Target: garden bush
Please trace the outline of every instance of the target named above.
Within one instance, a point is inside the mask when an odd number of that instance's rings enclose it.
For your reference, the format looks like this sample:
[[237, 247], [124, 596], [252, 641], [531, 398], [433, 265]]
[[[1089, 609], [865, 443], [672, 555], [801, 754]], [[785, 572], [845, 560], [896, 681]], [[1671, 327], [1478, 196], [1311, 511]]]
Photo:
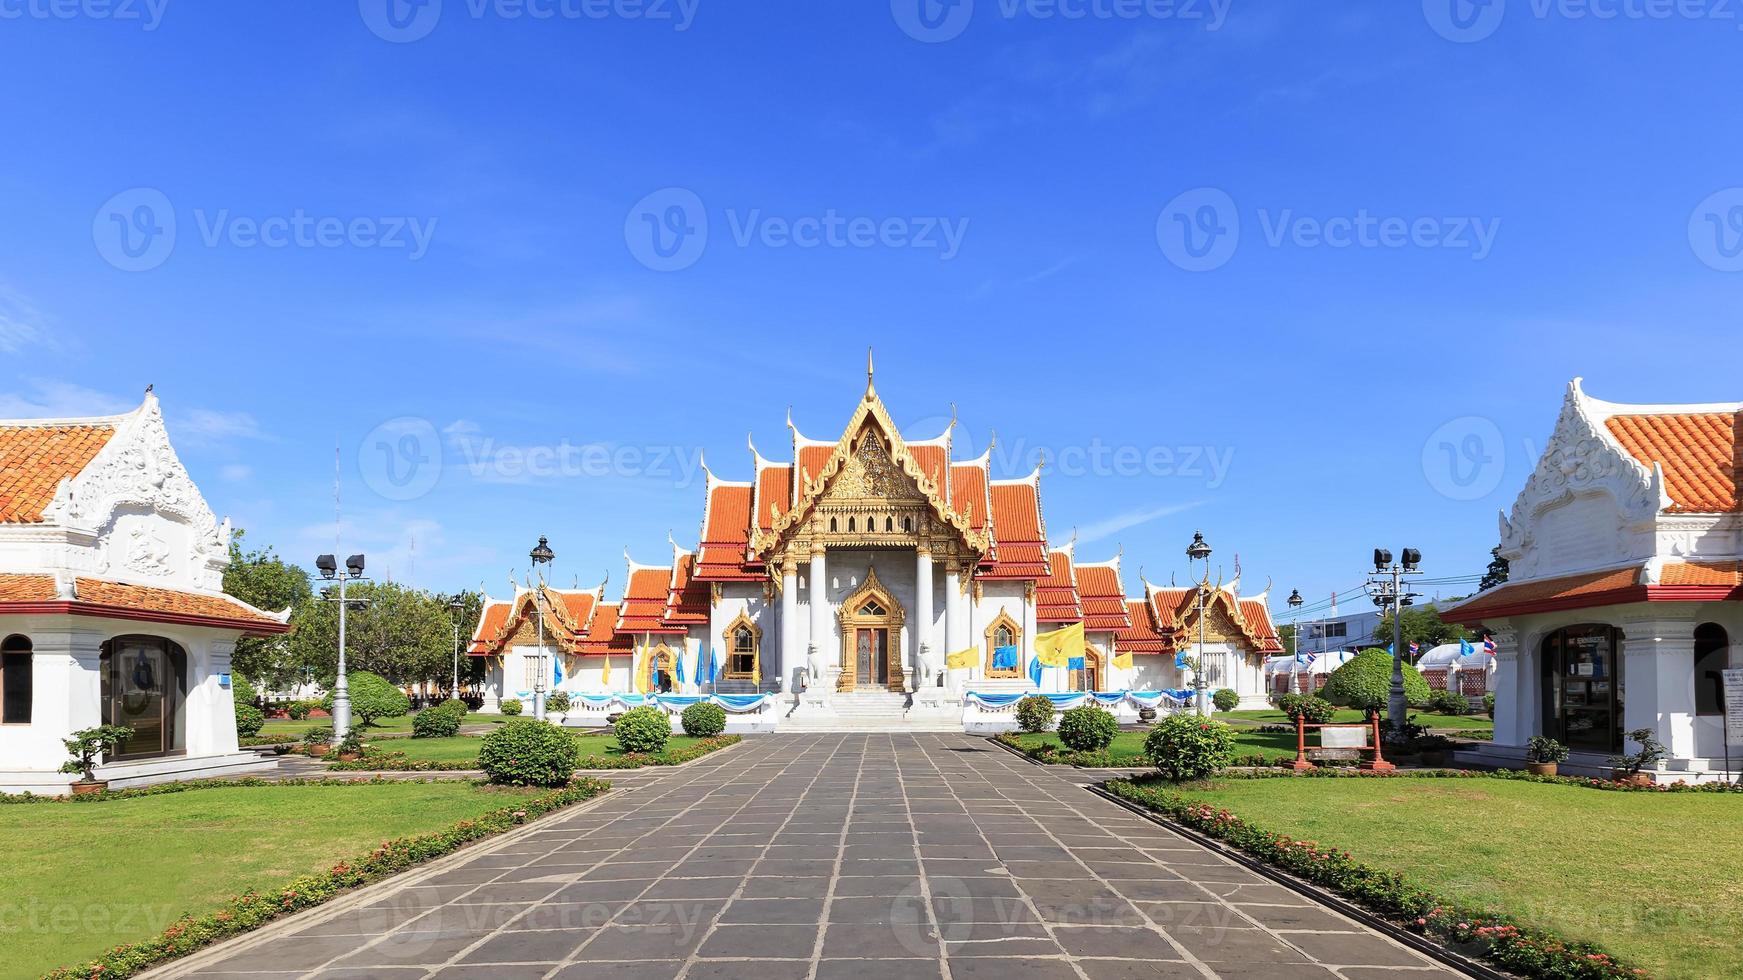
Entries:
[[1177, 714], [1165, 718], [1155, 726], [1145, 740], [1145, 753], [1164, 778], [1176, 782], [1207, 778], [1227, 767], [1233, 758], [1234, 730], [1224, 723], [1187, 714]]
[[334, 736], [334, 730], [331, 726], [323, 725], [310, 727], [303, 733], [302, 742], [311, 745], [321, 745], [330, 744]]
[[548, 696], [546, 702], [546, 708], [548, 712], [554, 712], [560, 715], [567, 713], [571, 706], [570, 696], [567, 692], [557, 691]]
[[262, 710], [249, 703], [238, 702], [234, 706], [236, 728], [238, 736], [244, 738], [255, 736], [262, 730], [266, 719]]
[[1212, 703], [1218, 711], [1227, 712], [1235, 710], [1239, 703], [1239, 696], [1234, 690], [1227, 688], [1222, 688], [1215, 691], [1212, 696]]
[[1068, 710], [1062, 713], [1059, 720], [1058, 733], [1061, 740], [1068, 748], [1080, 752], [1096, 752], [1107, 747], [1118, 732], [1118, 722], [1111, 713], [1093, 704], [1086, 704]]
[[523, 709], [523, 703], [517, 698], [510, 698], [500, 701], [500, 712], [505, 716], [517, 716], [521, 714]]
[[[405, 694], [384, 677], [367, 671], [357, 671], [348, 673], [348, 690], [353, 721], [366, 727], [379, 719], [405, 716], [410, 712], [410, 701]], [[322, 698], [322, 707], [332, 713], [334, 694], [330, 691]]]
[[306, 700], [297, 700], [289, 703], [286, 707], [287, 716], [292, 720], [306, 720], [320, 704], [316, 701]]
[[668, 717], [663, 710], [652, 706], [644, 706], [631, 709], [620, 717], [614, 727], [614, 734], [620, 748], [627, 753], [658, 753], [664, 749], [672, 731]]
[[1492, 693], [1486, 693], [1483, 697], [1483, 702], [1484, 710], [1492, 719], [1495, 712], [1495, 695]]
[[455, 698], [449, 698], [436, 707], [452, 711], [459, 717], [464, 718], [471, 710], [466, 701]]
[[684, 709], [680, 717], [684, 732], [690, 736], [700, 738], [709, 738], [723, 734], [727, 721], [726, 712], [719, 705], [708, 702], [697, 702]]
[[[1376, 647], [1361, 652], [1331, 673], [1321, 695], [1332, 704], [1373, 712], [1383, 711], [1388, 707], [1392, 672], [1392, 655]], [[1403, 670], [1406, 698], [1411, 706], [1420, 707], [1428, 701], [1432, 692], [1426, 681], [1413, 666], [1404, 663]]]
[[1287, 694], [1274, 699], [1276, 706], [1290, 718], [1291, 722], [1302, 720], [1309, 724], [1325, 724], [1331, 722], [1336, 713], [1336, 706], [1321, 698], [1309, 695]]
[[445, 706], [437, 706], [418, 712], [412, 719], [412, 738], [434, 738], [451, 737], [457, 735], [461, 724], [461, 716]]
[[1432, 713], [1445, 715], [1458, 716], [1469, 714], [1471, 709], [1468, 700], [1462, 695], [1452, 691], [1434, 691], [1425, 706]]
[[501, 726], [482, 737], [478, 763], [493, 783], [550, 787], [565, 785], [569, 782], [580, 761], [579, 743], [559, 726], [533, 719], [520, 719]]
[[1051, 727], [1055, 712], [1055, 708], [1052, 701], [1039, 695], [1031, 695], [1020, 698], [1015, 709], [1019, 728], [1024, 732], [1035, 733], [1047, 731]]

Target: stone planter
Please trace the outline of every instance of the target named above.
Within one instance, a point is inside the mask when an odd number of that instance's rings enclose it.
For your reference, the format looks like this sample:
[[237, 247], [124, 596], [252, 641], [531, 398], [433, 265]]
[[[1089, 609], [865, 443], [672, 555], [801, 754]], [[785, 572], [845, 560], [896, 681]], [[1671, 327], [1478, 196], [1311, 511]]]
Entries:
[[1645, 773], [1632, 773], [1622, 770], [1612, 770], [1612, 780], [1623, 785], [1638, 786], [1651, 786], [1656, 783], [1651, 776]]
[[1552, 777], [1557, 775], [1558, 769], [1558, 762], [1540, 762], [1528, 761], [1526, 765], [1529, 772], [1534, 775]]
[[1141, 707], [1138, 714], [1140, 721], [1146, 724], [1152, 724], [1156, 721], [1158, 713], [1155, 708], [1149, 707]]
[[354, 752], [341, 752], [339, 755], [339, 762], [354, 762], [361, 758], [361, 754]]
[[78, 780], [71, 784], [72, 795], [89, 795], [103, 792], [107, 790], [108, 784], [106, 780]]
[[320, 758], [325, 756], [330, 749], [330, 745], [325, 743], [319, 744], [305, 744], [304, 751], [307, 755], [313, 758]]

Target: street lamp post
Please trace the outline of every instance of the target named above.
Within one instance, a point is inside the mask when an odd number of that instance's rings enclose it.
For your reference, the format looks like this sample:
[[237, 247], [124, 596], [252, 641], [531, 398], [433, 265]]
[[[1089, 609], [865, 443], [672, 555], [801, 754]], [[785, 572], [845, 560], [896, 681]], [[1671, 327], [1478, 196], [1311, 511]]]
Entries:
[[464, 610], [464, 604], [458, 594], [448, 602], [453, 622], [453, 671], [451, 687], [451, 697], [459, 699], [458, 665], [460, 642], [459, 632], [460, 618]]
[[538, 656], [538, 670], [535, 678], [534, 693], [534, 717], [541, 721], [545, 719], [545, 702], [544, 683], [546, 668], [546, 658], [543, 627], [544, 619], [544, 579], [541, 567], [554, 561], [554, 552], [549, 548], [547, 538], [541, 535], [536, 546], [529, 554], [537, 575], [534, 597], [537, 616]]
[[1402, 583], [1402, 576], [1422, 574], [1420, 568], [1421, 555], [1417, 549], [1404, 548], [1401, 553], [1402, 563], [1394, 563], [1390, 550], [1375, 548], [1374, 553], [1375, 571], [1369, 582], [1375, 604], [1383, 607], [1390, 603], [1394, 620], [1392, 652], [1393, 666], [1388, 705], [1388, 724], [1396, 731], [1401, 731], [1408, 720], [1408, 706], [1402, 667], [1405, 653], [1402, 640], [1401, 611], [1403, 606], [1410, 605], [1418, 594], [1405, 592]]
[[1186, 551], [1189, 561], [1189, 571], [1193, 562], [1202, 559], [1205, 563], [1205, 571], [1203, 579], [1197, 583], [1197, 611], [1199, 634], [1197, 665], [1194, 673], [1195, 710], [1201, 718], [1209, 714], [1206, 692], [1206, 626], [1205, 617], [1206, 591], [1208, 587], [1208, 560], [1212, 552], [1201, 532], [1195, 532], [1193, 540]]
[[351, 730], [351, 708], [348, 688], [346, 638], [347, 610], [350, 603], [346, 597], [346, 582], [364, 579], [365, 557], [360, 554], [348, 556], [343, 570], [338, 568], [334, 555], [326, 554], [317, 557], [315, 566], [324, 579], [337, 582], [337, 600], [339, 609], [337, 666], [333, 700], [332, 725], [335, 740], [342, 740]]
[[[1299, 630], [1299, 610], [1304, 605], [1304, 601], [1298, 590], [1293, 589], [1287, 601], [1292, 617], [1292, 654], [1298, 663], [1300, 655], [1301, 638]], [[1290, 688], [1294, 688], [1292, 668]], [[1288, 693], [1296, 693], [1292, 690]]]

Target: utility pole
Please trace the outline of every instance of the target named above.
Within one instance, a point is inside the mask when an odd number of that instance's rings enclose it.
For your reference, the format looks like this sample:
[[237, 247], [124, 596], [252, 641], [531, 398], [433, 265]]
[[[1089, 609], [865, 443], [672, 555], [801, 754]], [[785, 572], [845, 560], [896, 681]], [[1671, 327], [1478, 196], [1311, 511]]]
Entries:
[[350, 602], [346, 596], [346, 582], [364, 578], [365, 557], [361, 554], [353, 555], [346, 559], [345, 568], [340, 570], [332, 554], [317, 556], [316, 563], [317, 569], [324, 579], [337, 582], [337, 601], [339, 606], [337, 666], [333, 697], [332, 724], [335, 739], [342, 739], [350, 732], [351, 712], [348, 679], [346, 643], [347, 611]]
[[1384, 607], [1389, 604], [1394, 618], [1392, 652], [1393, 667], [1388, 706], [1388, 723], [1395, 731], [1402, 730], [1408, 719], [1408, 705], [1404, 683], [1401, 615], [1402, 607], [1411, 604], [1419, 594], [1405, 592], [1402, 582], [1403, 576], [1422, 574], [1420, 568], [1421, 554], [1416, 549], [1404, 548], [1401, 553], [1402, 563], [1394, 564], [1390, 550], [1375, 548], [1374, 553], [1375, 572], [1370, 577], [1369, 590], [1376, 605]]

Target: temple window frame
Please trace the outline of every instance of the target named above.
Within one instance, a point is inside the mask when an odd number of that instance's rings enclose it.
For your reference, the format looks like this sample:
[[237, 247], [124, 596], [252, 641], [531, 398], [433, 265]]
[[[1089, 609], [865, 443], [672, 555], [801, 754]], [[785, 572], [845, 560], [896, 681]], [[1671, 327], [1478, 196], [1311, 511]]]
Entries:
[[[983, 660], [986, 678], [1022, 678], [1023, 654], [1023, 627], [1005, 610], [1001, 609], [999, 613], [983, 632], [984, 642]], [[1015, 646], [1018, 652], [1017, 665], [1012, 668], [997, 668], [993, 667], [995, 650], [1004, 646]], [[1008, 630], [1011, 643], [998, 643], [998, 634], [1001, 629]]]
[[[742, 612], [727, 626], [723, 636], [726, 642], [727, 652], [721, 675], [730, 680], [752, 680], [758, 673], [762, 631], [748, 615]], [[750, 647], [748, 654], [738, 648], [740, 630], [748, 632]], [[749, 655], [750, 659], [749, 669], [740, 670], [735, 668], [735, 659]]]

